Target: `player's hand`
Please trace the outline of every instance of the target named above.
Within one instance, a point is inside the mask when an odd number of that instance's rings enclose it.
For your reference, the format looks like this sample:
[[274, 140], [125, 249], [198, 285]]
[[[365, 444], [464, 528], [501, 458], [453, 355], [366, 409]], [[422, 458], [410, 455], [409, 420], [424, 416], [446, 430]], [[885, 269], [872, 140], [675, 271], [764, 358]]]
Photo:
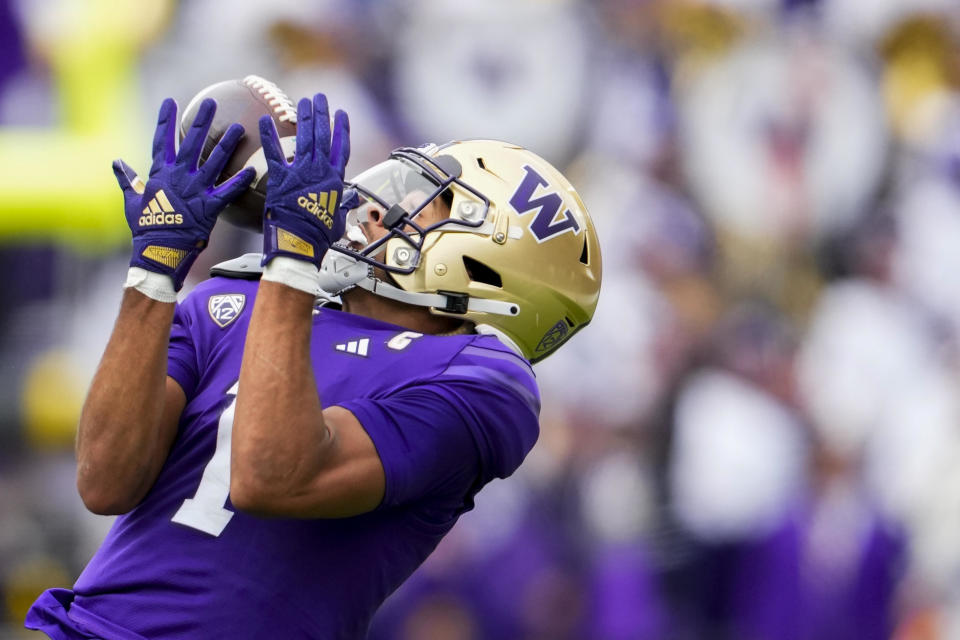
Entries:
[[243, 134], [242, 126], [235, 124], [228, 128], [206, 161], [200, 166], [201, 152], [216, 110], [216, 102], [208, 98], [200, 105], [196, 117], [177, 152], [175, 141], [178, 121], [176, 101], [168, 98], [162, 103], [153, 142], [153, 161], [146, 185], [123, 160], [114, 160], [113, 169], [124, 196], [126, 218], [133, 237], [133, 254], [129, 265], [172, 276], [175, 291], [179, 290], [193, 262], [207, 243], [217, 217], [224, 208], [247, 189], [255, 176], [254, 169], [246, 169], [216, 187], [215, 183]]
[[332, 136], [327, 100], [323, 94], [316, 94], [312, 101], [305, 98], [299, 101], [295, 156], [292, 163], [287, 163], [273, 122], [268, 115], [259, 120], [262, 145], [268, 167], [268, 178], [264, 217], [264, 265], [277, 256], [286, 256], [312, 263], [319, 268], [327, 248], [342, 237], [345, 229], [345, 210], [342, 206], [344, 172], [350, 154], [349, 123], [345, 112], [338, 110], [335, 115]]

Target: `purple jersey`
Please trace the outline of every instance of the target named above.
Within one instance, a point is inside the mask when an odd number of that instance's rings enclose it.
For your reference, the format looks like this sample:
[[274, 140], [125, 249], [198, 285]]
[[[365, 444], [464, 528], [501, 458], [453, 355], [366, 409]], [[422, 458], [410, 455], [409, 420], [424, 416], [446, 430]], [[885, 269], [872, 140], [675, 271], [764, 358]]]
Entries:
[[327, 520], [262, 519], [233, 510], [228, 494], [231, 428], [243, 346], [258, 282], [215, 277], [199, 285], [177, 311], [170, 345], [168, 371], [188, 396], [174, 444], [153, 488], [136, 508], [117, 519], [107, 538], [71, 590], [49, 590], [34, 604], [26, 623], [57, 638], [360, 638], [377, 606], [421, 563], [463, 512], [471, 508], [473, 495], [492, 478], [510, 476], [533, 445], [538, 435], [539, 394], [530, 365], [491, 336], [469, 335], [440, 337], [420, 334], [383, 322], [333, 310], [316, 313], [310, 354], [323, 406], [341, 405], [357, 417], [374, 442], [386, 473], [386, 489], [382, 504], [374, 512], [351, 518]]

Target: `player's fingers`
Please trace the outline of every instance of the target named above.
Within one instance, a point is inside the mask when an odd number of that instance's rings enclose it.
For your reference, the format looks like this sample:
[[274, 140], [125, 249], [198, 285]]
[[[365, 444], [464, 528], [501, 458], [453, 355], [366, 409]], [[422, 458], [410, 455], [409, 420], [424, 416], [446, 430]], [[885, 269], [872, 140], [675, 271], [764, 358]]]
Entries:
[[331, 232], [331, 238], [342, 238], [346, 232], [346, 219], [349, 209], [341, 204], [333, 213], [334, 223]]
[[314, 149], [314, 139], [313, 120], [315, 116], [309, 99], [304, 98], [299, 101], [297, 110], [296, 153], [295, 160], [312, 160]]
[[198, 176], [204, 186], [212, 186], [220, 175], [244, 134], [244, 128], [238, 124], [234, 124], [229, 127], [211, 153], [207, 160], [200, 168]]
[[350, 154], [350, 129], [349, 120], [346, 112], [338, 109], [335, 114], [330, 154], [330, 163], [337, 171], [341, 179], [345, 176], [345, 168], [348, 162]]
[[155, 132], [152, 151], [153, 163], [150, 174], [152, 174], [162, 166], [174, 162], [176, 155], [176, 144], [175, 140], [177, 120], [177, 103], [171, 98], [167, 98], [162, 102], [159, 112], [157, 126]]
[[256, 176], [256, 170], [251, 167], [247, 167], [213, 190], [213, 195], [227, 202], [231, 202], [238, 197], [249, 188]]
[[144, 193], [145, 184], [135, 171], [121, 159], [115, 159], [112, 164], [113, 171], [118, 183], [125, 195], [129, 192], [140, 194]]
[[314, 120], [314, 142], [317, 153], [317, 160], [329, 158], [330, 149], [330, 122], [328, 102], [326, 97], [323, 93], [318, 93], [313, 96]]
[[178, 156], [181, 162], [187, 162], [192, 170], [196, 170], [199, 164], [200, 156], [216, 111], [216, 101], [210, 98], [206, 98], [201, 102], [194, 119], [182, 142]]
[[341, 208], [347, 211], [357, 208], [361, 203], [360, 197], [358, 191], [354, 188], [348, 187], [343, 190], [341, 201]]
[[278, 133], [274, 122], [270, 115], [262, 115], [258, 121], [261, 144], [268, 166], [275, 164], [287, 165], [286, 160], [279, 139]]
[[113, 161], [112, 166], [115, 177], [121, 189], [125, 194], [128, 192], [132, 192], [132, 186], [130, 181], [125, 172], [127, 165], [122, 160], [118, 159]]

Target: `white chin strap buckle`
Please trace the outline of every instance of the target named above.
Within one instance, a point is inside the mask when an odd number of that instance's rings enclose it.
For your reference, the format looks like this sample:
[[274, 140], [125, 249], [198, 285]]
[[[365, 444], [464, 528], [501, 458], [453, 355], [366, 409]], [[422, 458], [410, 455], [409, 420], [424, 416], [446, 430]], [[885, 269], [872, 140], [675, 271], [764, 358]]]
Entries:
[[371, 267], [364, 263], [336, 251], [331, 250], [326, 253], [322, 262], [318, 280], [320, 288], [330, 295], [335, 296], [355, 286], [360, 282], [370, 276]]

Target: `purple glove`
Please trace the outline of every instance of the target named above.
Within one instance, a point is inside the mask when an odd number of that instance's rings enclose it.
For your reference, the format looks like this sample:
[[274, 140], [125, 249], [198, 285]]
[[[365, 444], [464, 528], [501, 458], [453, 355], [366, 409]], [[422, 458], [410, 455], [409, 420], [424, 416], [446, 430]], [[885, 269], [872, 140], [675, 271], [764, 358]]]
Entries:
[[244, 133], [242, 126], [235, 124], [229, 127], [206, 161], [198, 167], [200, 155], [216, 109], [216, 103], [211, 98], [203, 101], [178, 153], [175, 144], [177, 125], [177, 104], [168, 97], [161, 106], [153, 143], [153, 163], [145, 187], [133, 170], [121, 160], [114, 160], [113, 169], [124, 195], [126, 219], [133, 235], [133, 252], [130, 265], [172, 276], [175, 290], [180, 290], [191, 265], [207, 243], [218, 214], [233, 200], [245, 191], [256, 176], [252, 168], [245, 169], [216, 188], [214, 184]]
[[326, 96], [316, 93], [312, 102], [305, 98], [299, 101], [295, 155], [292, 164], [288, 164], [281, 148], [275, 126], [268, 115], [259, 120], [262, 145], [268, 167], [268, 177], [264, 221], [264, 265], [277, 256], [286, 256], [312, 263], [319, 269], [323, 256], [330, 245], [341, 238], [345, 229], [345, 210], [342, 206], [344, 172], [350, 153], [349, 124], [346, 112], [336, 111], [331, 143], [330, 120]]

